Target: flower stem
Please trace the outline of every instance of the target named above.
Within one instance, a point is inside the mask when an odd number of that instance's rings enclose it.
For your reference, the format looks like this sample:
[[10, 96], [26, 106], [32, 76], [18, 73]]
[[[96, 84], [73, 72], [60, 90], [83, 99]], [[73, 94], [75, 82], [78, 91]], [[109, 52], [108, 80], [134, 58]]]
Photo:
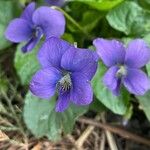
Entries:
[[61, 11], [67, 19], [71, 22], [73, 22], [71, 23], [75, 25], [73, 26], [75, 26], [87, 36], [89, 37], [89, 34], [81, 27], [83, 26], [79, 26], [81, 25], [75, 21], [71, 16], [62, 9], [61, 8], [56, 6], [53, 6], [50, 8], [55, 9]]

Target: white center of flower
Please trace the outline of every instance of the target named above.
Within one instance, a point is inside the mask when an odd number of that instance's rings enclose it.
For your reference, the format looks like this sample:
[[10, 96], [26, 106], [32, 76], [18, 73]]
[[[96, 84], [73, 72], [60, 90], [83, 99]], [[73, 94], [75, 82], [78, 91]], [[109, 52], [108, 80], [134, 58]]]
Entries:
[[38, 27], [38, 26], [34, 28], [33, 31], [32, 36], [35, 38], [39, 38], [37, 37], [41, 38], [43, 34], [43, 32], [41, 28], [42, 27]]
[[58, 84], [58, 88], [63, 91], [66, 91], [70, 89], [72, 85], [71, 78], [69, 73], [66, 74], [59, 80]]
[[119, 68], [119, 69], [116, 74], [117, 77], [121, 77], [127, 75], [127, 70], [125, 66], [124, 65], [120, 65]]

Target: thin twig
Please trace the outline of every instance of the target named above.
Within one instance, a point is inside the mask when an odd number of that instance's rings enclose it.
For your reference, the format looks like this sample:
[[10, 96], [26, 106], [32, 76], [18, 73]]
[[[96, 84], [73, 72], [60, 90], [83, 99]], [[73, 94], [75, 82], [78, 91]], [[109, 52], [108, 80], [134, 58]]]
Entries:
[[98, 144], [100, 139], [98, 134], [97, 131], [93, 131], [92, 133], [94, 137], [95, 141], [94, 139], [94, 150], [98, 150], [99, 148], [99, 144]]
[[14, 127], [16, 126], [12, 124], [9, 120], [9, 118], [5, 118], [1, 116], [0, 117], [0, 125], [4, 124], [4, 125], [12, 127], [14, 126]]
[[[89, 125], [82, 134], [77, 140], [75, 144], [78, 148], [78, 149], [82, 149], [82, 147], [84, 143], [94, 129], [94, 126]], [[95, 118], [95, 120], [99, 120], [100, 119], [100, 115], [97, 115]]]
[[98, 122], [92, 119], [88, 119], [83, 117], [81, 118], [79, 118], [78, 121], [83, 123], [93, 125], [93, 126], [101, 128], [105, 130], [108, 130], [116, 134], [120, 135], [120, 136], [129, 140], [132, 140], [139, 143], [144, 144], [148, 146], [150, 146], [150, 140], [137, 135], [129, 132], [123, 129], [110, 125], [103, 123]]
[[2, 93], [4, 98], [5, 98], [6, 101], [10, 109], [10, 110], [14, 116], [14, 118], [20, 130], [20, 131], [24, 137], [25, 142], [27, 145], [28, 142], [26, 141], [28, 141], [27, 138], [27, 137], [21, 124], [19, 119], [18, 118], [16, 113], [12, 105], [10, 100], [6, 94], [4, 93]]
[[[111, 150], [118, 150], [115, 140], [112, 133], [108, 130], [105, 130], [105, 132], [109, 146]], [[103, 123], [106, 123], [105, 117], [105, 113], [102, 113], [101, 115], [101, 119]]]
[[7, 112], [0, 112], [0, 115], [3, 115], [8, 117], [12, 119], [14, 119], [14, 116]]
[[11, 127], [8, 127], [0, 125], [0, 130], [5, 131], [16, 131], [20, 129], [16, 127], [15, 126]]
[[84, 149], [82, 147], [84, 143], [88, 137], [94, 129], [94, 126], [88, 126], [79, 138], [76, 142], [75, 144], [78, 148], [78, 149], [82, 150], [80, 149]]
[[11, 140], [7, 140], [13, 145], [16, 145], [22, 147], [26, 148], [25, 147], [27, 146], [23, 143], [21, 143], [17, 141], [10, 139]]
[[100, 150], [105, 150], [105, 145], [106, 139], [104, 131], [102, 131], [101, 137]]
[[80, 149], [76, 146], [75, 142], [76, 142], [73, 136], [69, 134], [68, 133], [67, 137], [69, 140], [74, 146], [76, 150]]
[[21, 125], [19, 120], [13, 107], [10, 100], [4, 92], [3, 95], [11, 111], [14, 116], [13, 116], [15, 120], [19, 127], [22, 131], [24, 134], [22, 127], [22, 125]]

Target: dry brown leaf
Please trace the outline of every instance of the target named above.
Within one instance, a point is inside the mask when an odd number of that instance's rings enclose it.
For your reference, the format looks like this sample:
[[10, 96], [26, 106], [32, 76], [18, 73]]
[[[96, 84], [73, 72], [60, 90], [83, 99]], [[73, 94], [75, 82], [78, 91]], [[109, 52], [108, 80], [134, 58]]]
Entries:
[[41, 150], [42, 148], [42, 147], [41, 143], [38, 143], [38, 144], [34, 146], [31, 150]]

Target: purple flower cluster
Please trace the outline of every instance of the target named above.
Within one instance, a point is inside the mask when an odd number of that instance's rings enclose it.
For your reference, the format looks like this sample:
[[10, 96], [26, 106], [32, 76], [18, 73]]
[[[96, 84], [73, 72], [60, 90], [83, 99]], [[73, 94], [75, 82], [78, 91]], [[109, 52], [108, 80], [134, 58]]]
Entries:
[[49, 7], [43, 6], [36, 9], [35, 8], [35, 3], [33, 2], [34, 3], [30, 3], [25, 9], [20, 18], [15, 19], [11, 21], [7, 28], [5, 33], [5, 37], [9, 40], [16, 43], [25, 42], [26, 40], [26, 44], [22, 47], [22, 51], [24, 52], [28, 52], [32, 50], [38, 42], [39, 42], [43, 35], [47, 38], [54, 36], [59, 37], [64, 33], [65, 27], [65, 19], [62, 13]]
[[94, 75], [96, 71], [97, 67], [97, 57], [96, 53], [90, 50], [76, 48], [68, 43], [67, 42], [55, 37], [52, 37], [46, 41], [43, 45], [39, 51], [38, 55], [38, 59], [42, 67], [38, 72], [34, 75], [30, 85], [31, 92], [37, 96], [44, 99], [49, 99], [56, 94], [58, 95], [58, 100], [56, 106], [56, 110], [57, 112], [61, 112], [65, 110], [68, 106], [70, 102], [71, 102], [77, 105], [86, 105], [90, 104], [93, 98], [93, 94], [91, 84], [90, 86], [90, 81]]
[[[100, 38], [95, 39], [93, 43], [97, 50], [97, 53], [88, 49], [84, 49], [76, 48], [72, 45], [65, 41], [58, 38], [64, 33], [65, 27], [65, 19], [62, 13], [56, 10], [52, 9], [48, 7], [40, 7], [35, 10], [35, 3], [30, 3], [26, 8], [22, 14], [20, 18], [15, 19], [11, 21], [5, 33], [6, 38], [11, 41], [16, 43], [23, 42], [27, 42], [22, 48], [22, 52], [27, 52], [31, 51], [40, 40], [43, 35], [47, 38], [38, 52], [38, 59], [41, 65], [41, 69], [34, 75], [30, 84], [30, 89], [33, 94], [43, 99], [49, 99], [54, 96], [54, 95], [58, 97], [55, 110], [58, 112], [62, 112], [68, 107], [71, 102], [77, 105], [87, 105], [91, 103], [93, 99], [93, 91], [90, 83], [97, 69], [97, 63], [99, 56], [108, 68], [108, 70], [103, 77], [103, 81], [107, 88], [111, 90], [113, 94], [118, 95], [122, 84], [126, 87], [129, 92], [136, 95], [143, 95], [150, 87], [150, 81], [146, 74], [140, 69], [147, 64], [150, 59], [150, 50], [145, 42], [141, 39], [137, 39], [130, 42], [126, 48], [123, 43], [116, 40], [107, 40]], [[51, 2], [51, 0], [45, 0]], [[64, 2], [60, 0], [59, 2]]]
[[146, 63], [147, 64], [150, 59], [150, 49], [149, 49], [147, 44], [142, 40], [141, 39], [137, 39], [132, 41], [128, 44], [127, 49], [121, 42], [114, 40], [106, 40], [99, 38], [94, 40], [93, 44], [95, 45], [98, 54], [106, 66], [109, 68], [105, 75], [104, 74], [103, 81], [104, 83], [107, 87], [109, 89], [116, 95], [118, 95], [122, 84], [126, 87], [129, 92], [136, 95], [143, 95], [149, 88], [150, 90], [150, 81], [146, 74], [139, 68], [143, 67]]

